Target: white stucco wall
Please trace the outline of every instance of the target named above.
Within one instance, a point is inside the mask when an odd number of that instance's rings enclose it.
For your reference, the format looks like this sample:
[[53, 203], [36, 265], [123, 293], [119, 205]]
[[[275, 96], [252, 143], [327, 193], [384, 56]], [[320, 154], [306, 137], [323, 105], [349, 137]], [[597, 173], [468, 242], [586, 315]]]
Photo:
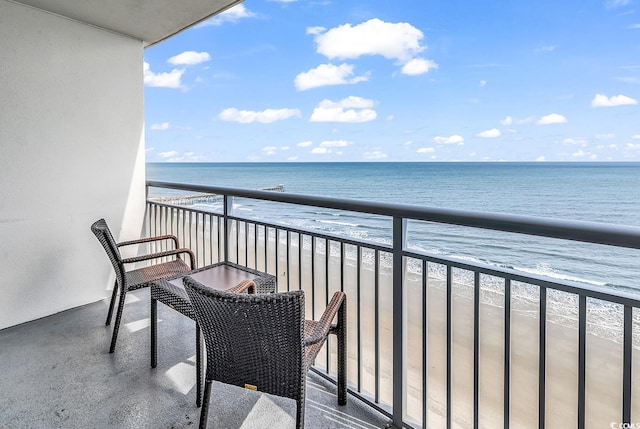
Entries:
[[144, 160], [142, 55], [143, 50], [141, 42], [4, 0], [0, 0], [0, 329], [45, 316], [103, 298], [110, 293], [112, 274], [106, 255], [90, 230], [90, 224], [101, 217], [107, 219], [117, 240], [139, 237], [144, 215]]

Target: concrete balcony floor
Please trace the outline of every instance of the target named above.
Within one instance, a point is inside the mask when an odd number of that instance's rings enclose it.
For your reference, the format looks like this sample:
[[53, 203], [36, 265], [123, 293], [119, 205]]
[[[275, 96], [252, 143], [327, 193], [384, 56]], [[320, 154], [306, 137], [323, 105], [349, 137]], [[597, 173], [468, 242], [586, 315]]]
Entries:
[[[195, 406], [195, 333], [194, 322], [161, 304], [158, 305], [158, 367], [150, 368], [149, 289], [145, 288], [128, 294], [116, 350], [113, 354], [107, 353], [112, 329], [104, 326], [108, 301], [94, 303], [0, 331], [0, 428], [192, 428], [198, 425], [200, 409]], [[290, 400], [217, 383], [213, 385], [208, 428], [234, 429], [295, 427], [295, 402]], [[368, 429], [384, 427], [388, 420], [350, 395], [346, 406], [337, 406], [335, 387], [316, 375], [308, 376], [305, 428], [353, 428]]]

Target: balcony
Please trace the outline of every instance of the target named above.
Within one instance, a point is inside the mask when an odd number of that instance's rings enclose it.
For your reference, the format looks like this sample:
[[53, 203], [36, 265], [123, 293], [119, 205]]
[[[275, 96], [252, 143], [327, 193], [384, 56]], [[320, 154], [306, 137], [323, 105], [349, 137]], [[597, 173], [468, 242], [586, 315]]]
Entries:
[[[408, 245], [417, 223], [446, 225], [464, 232], [488, 230], [515, 235], [526, 253], [525, 239], [538, 238], [580, 251], [581, 246], [592, 246], [600, 251], [619, 250], [634, 258], [640, 246], [640, 229], [620, 226], [446, 210], [260, 191], [155, 182], [147, 182], [146, 235], [173, 233], [197, 254], [198, 266], [227, 260], [276, 275], [279, 290], [305, 289], [308, 318], [317, 316], [335, 289], [348, 294], [348, 406], [337, 408], [334, 393], [335, 345], [330, 342], [318, 359], [308, 384], [307, 427], [406, 427], [411, 428], [620, 427], [640, 420], [638, 365], [640, 297], [626, 290], [593, 286], [415, 250]], [[2, 423], [42, 427], [82, 427], [98, 424], [116, 427], [186, 427], [196, 422], [193, 322], [160, 305], [159, 316], [167, 341], [160, 339], [159, 366], [153, 371], [149, 366], [148, 289], [129, 296], [119, 348], [113, 356], [106, 353], [110, 330], [102, 325], [107, 304], [101, 301], [1, 331], [0, 369], [4, 375], [0, 383], [8, 405], [0, 415]], [[318, 207], [386, 219], [392, 240], [387, 244], [299, 229], [260, 215], [248, 216], [233, 208], [245, 201], [274, 206], [293, 217], [298, 208]], [[218, 385], [212, 404], [211, 427], [247, 427], [278, 415], [286, 422], [295, 408], [280, 397], [261, 401], [245, 392]], [[242, 407], [224, 406], [226, 397], [247, 399]], [[203, 211], [193, 202], [210, 201], [217, 209]]]

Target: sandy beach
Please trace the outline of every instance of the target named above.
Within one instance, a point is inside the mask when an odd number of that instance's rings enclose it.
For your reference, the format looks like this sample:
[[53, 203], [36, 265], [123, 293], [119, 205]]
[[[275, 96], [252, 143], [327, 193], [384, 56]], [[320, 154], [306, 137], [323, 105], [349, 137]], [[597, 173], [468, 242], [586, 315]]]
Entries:
[[[312, 288], [310, 243], [304, 243], [300, 270], [297, 236], [292, 236], [287, 273], [285, 233], [279, 239], [277, 273], [279, 290], [302, 288], [306, 293], [306, 318], [319, 317], [326, 304], [326, 297], [341, 288], [341, 269], [344, 276], [343, 286], [348, 298], [348, 377], [351, 387], [358, 387], [358, 353], [361, 353], [361, 390], [367, 396], [375, 396], [375, 281], [372, 261], [374, 252], [363, 252], [360, 274], [360, 298], [355, 260], [347, 256], [343, 269], [338, 246], [331, 246], [330, 261], [326, 265], [324, 241], [318, 239], [315, 254], [315, 293]], [[511, 318], [510, 428], [538, 428], [538, 370], [539, 302], [531, 297], [531, 286], [514, 285], [512, 289]], [[578, 340], [576, 312], [555, 302], [556, 296], [548, 297], [546, 372], [546, 428], [577, 427], [578, 384], [577, 380]], [[588, 308], [586, 426], [595, 429], [608, 428], [621, 421], [622, 399], [622, 329], [600, 330], [590, 319], [593, 309], [598, 307], [590, 302]], [[480, 321], [480, 397], [479, 426], [486, 429], [504, 428], [504, 291], [482, 286], [481, 290]], [[473, 288], [454, 275], [452, 323], [453, 327], [452, 420], [454, 428], [473, 428]], [[429, 277], [426, 284], [427, 304], [427, 428], [446, 428], [446, 282], [441, 278]], [[422, 388], [422, 311], [423, 293], [421, 273], [414, 271], [405, 273], [406, 319], [406, 416], [420, 426], [423, 412]], [[392, 403], [392, 293], [390, 269], [381, 264], [378, 280], [379, 324], [379, 401], [388, 404]], [[255, 251], [252, 244], [245, 254], [244, 224], [240, 229], [240, 258], [236, 262], [276, 274], [274, 230], [268, 234], [268, 267], [264, 266], [264, 231], [260, 230], [258, 244], [258, 267], [254, 267]], [[633, 383], [633, 402], [632, 417], [640, 421], [640, 383]], [[640, 354], [635, 340], [633, 381], [639, 380]], [[330, 344], [331, 355], [330, 372], [335, 371], [335, 344]], [[317, 366], [326, 368], [326, 354], [321, 352], [317, 361]], [[357, 333], [359, 308], [360, 312], [361, 344], [358, 351]], [[346, 254], [353, 256], [356, 248], [346, 245]], [[253, 243], [253, 229], [249, 230], [248, 243]], [[209, 257], [208, 251], [198, 251], [202, 255]], [[210, 247], [206, 238], [203, 248]], [[235, 248], [235, 237], [230, 248]]]

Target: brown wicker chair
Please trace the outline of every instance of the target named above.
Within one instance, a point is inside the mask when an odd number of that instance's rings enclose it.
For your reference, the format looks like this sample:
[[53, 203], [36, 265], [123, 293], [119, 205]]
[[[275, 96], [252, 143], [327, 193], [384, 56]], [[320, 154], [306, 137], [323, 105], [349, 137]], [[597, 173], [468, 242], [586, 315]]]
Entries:
[[[110, 325], [116, 296], [119, 290], [120, 296], [110, 348], [110, 353], [114, 352], [126, 294], [127, 292], [148, 286], [150, 282], [174, 276], [181, 273], [188, 272], [195, 268], [195, 257], [191, 250], [184, 248], [179, 248], [179, 243], [177, 237], [170, 235], [164, 235], [123, 242], [116, 243], [104, 219], [100, 219], [91, 225], [91, 229], [101, 243], [109, 258], [115, 271], [116, 278], [105, 325]], [[121, 256], [119, 248], [124, 246], [159, 241], [163, 240], [173, 241], [175, 249], [124, 259]], [[175, 257], [176, 258], [167, 262], [157, 263], [141, 268], [128, 271], [125, 270], [124, 265], [158, 258]], [[180, 258], [180, 254], [188, 254], [190, 258], [189, 266]]]
[[[196, 319], [204, 336], [207, 354], [204, 398], [200, 418], [200, 428], [206, 428], [212, 381], [217, 381], [294, 399], [297, 403], [297, 428], [304, 428], [304, 406], [306, 386], [306, 374], [330, 333], [337, 335], [338, 376], [337, 393], [339, 405], [346, 405], [346, 296], [344, 292], [335, 292], [320, 321], [304, 320], [304, 291], [297, 291], [254, 295], [236, 294], [209, 288], [187, 276], [183, 282], [195, 311]], [[337, 313], [337, 324], [331, 324]]]

